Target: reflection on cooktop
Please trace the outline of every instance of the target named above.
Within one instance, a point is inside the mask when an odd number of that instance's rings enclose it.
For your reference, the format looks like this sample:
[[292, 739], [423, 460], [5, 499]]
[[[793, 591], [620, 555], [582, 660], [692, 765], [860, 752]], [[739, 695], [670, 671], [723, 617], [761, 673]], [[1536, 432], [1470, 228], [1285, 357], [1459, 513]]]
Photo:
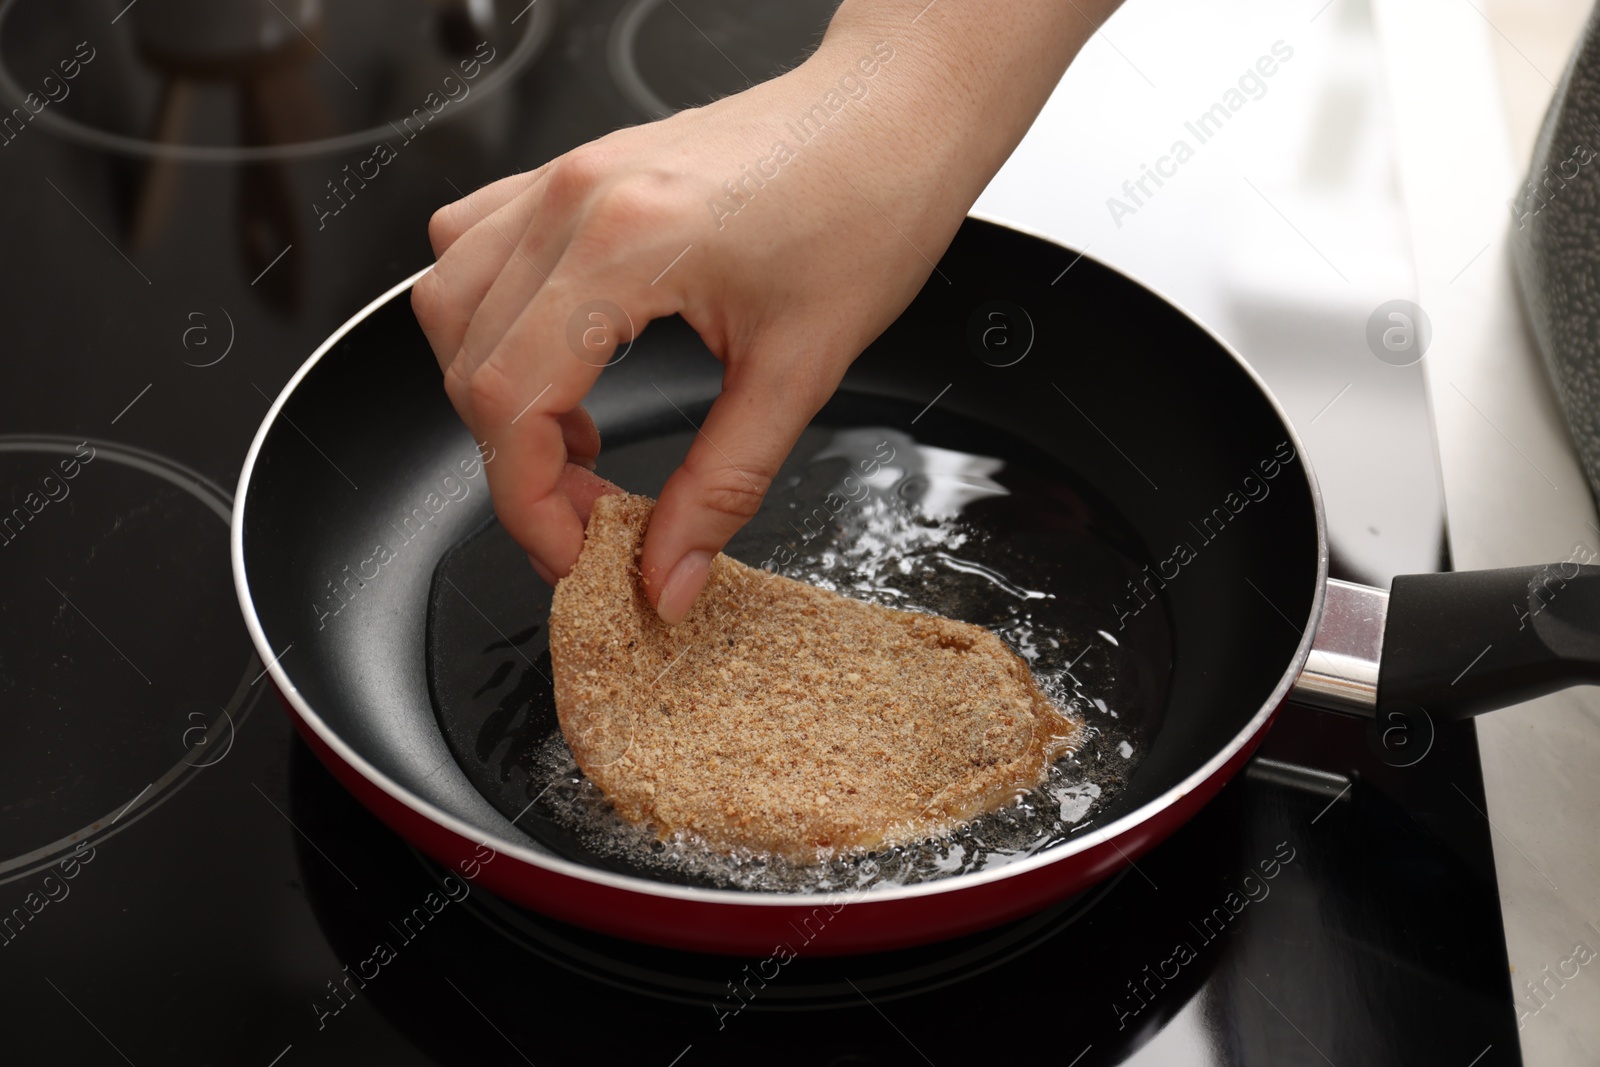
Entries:
[[405, 135], [403, 128], [456, 117], [504, 89], [544, 46], [555, 23], [554, 0], [528, 7], [510, 0], [254, 0], [139, 0], [113, 19], [120, 4], [39, 0], [6, 0], [0, 7], [0, 95], [11, 115], [0, 136], [8, 142], [30, 123], [48, 127], [57, 135], [118, 152], [166, 159], [216, 163], [289, 158], [355, 148]]

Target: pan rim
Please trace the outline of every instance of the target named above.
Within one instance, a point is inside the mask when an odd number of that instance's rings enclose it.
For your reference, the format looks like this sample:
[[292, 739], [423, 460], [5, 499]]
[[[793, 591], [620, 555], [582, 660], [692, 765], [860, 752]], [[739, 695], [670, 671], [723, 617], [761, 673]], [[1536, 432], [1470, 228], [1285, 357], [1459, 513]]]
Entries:
[[[234, 582], [247, 631], [275, 686], [302, 722], [348, 767], [409, 812], [466, 840], [479, 842], [537, 869], [609, 889], [684, 902], [739, 907], [784, 908], [813, 907], [826, 893], [772, 893], [675, 885], [602, 870], [532, 850], [453, 815], [400, 785], [369, 761], [332, 729], [300, 694], [269, 644], [253, 601], [243, 552], [243, 519], [257, 459], [284, 406], [305, 377], [350, 332], [433, 269], [431, 264], [389, 288], [336, 329], [297, 369], [274, 400], [252, 440], [235, 491], [229, 539]], [[1280, 403], [1258, 373], [1231, 346], [1181, 304], [1159, 290], [1080, 250], [1070, 250], [1166, 301], [1206, 335], [1243, 370], [1276, 415], [1297, 455], [1312, 499], [1317, 541], [1317, 563], [1312, 605], [1299, 644], [1272, 691], [1241, 729], [1197, 769], [1150, 801], [1094, 831], [1003, 866], [910, 885], [868, 889], [852, 895], [851, 904], [875, 904], [961, 892], [1026, 874], [1114, 842], [1149, 824], [1213, 778], [1257, 736], [1286, 699], [1309, 657], [1325, 605], [1329, 556], [1322, 494], [1303, 442]], [[991, 213], [973, 211], [967, 217], [1067, 249], [1060, 241]]]

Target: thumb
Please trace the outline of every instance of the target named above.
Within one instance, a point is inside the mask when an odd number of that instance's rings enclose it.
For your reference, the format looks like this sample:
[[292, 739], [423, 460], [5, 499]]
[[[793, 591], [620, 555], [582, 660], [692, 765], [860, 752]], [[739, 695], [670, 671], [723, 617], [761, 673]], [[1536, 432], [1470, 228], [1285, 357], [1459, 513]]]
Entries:
[[802, 431], [838, 383], [837, 377], [826, 382], [800, 381], [790, 368], [806, 368], [812, 361], [798, 353], [786, 360], [769, 352], [725, 376], [724, 389], [701, 426], [683, 462], [665, 484], [647, 530], [641, 561], [646, 593], [664, 622], [674, 626], [686, 616], [705, 584], [712, 559], [758, 510], [772, 481]]

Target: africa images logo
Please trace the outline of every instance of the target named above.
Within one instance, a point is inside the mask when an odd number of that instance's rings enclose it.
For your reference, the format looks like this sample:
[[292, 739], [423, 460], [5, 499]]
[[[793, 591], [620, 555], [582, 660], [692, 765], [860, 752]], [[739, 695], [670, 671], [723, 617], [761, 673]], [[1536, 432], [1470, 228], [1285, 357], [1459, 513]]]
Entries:
[[1120, 230], [1123, 217], [1137, 213], [1164, 183], [1177, 175], [1179, 166], [1195, 157], [1196, 148], [1219, 134], [1227, 122], [1251, 101], [1263, 98], [1268, 92], [1267, 80], [1278, 72], [1280, 64], [1286, 64], [1294, 55], [1294, 49], [1281, 39], [1271, 44], [1270, 55], [1262, 55], [1222, 94], [1221, 99], [1190, 121], [1184, 122], [1184, 129], [1195, 139], [1195, 146], [1183, 137], [1174, 141], [1167, 153], [1157, 158], [1153, 168], [1141, 163], [1141, 175], [1123, 182], [1122, 192], [1127, 199], [1111, 196], [1106, 201], [1111, 219]]
[[[1285, 466], [1298, 458], [1292, 444], [1285, 439], [1276, 446], [1273, 456], [1259, 461], [1256, 470], [1243, 478], [1238, 487], [1224, 495], [1222, 502], [1201, 518], [1198, 525], [1192, 519], [1188, 524], [1196, 532], [1201, 548], [1217, 539], [1228, 525], [1251, 503], [1264, 501], [1272, 491], [1269, 482], [1277, 477]], [[1180, 575], [1182, 569], [1198, 557], [1198, 549], [1186, 539], [1175, 545], [1170, 555], [1156, 564], [1154, 572], [1149, 564], [1144, 566], [1142, 580], [1128, 579], [1127, 587], [1132, 603], [1126, 606], [1124, 601], [1112, 601], [1112, 611], [1118, 617], [1118, 630], [1125, 629], [1127, 620], [1139, 614], [1147, 604], [1155, 602], [1159, 591]]]

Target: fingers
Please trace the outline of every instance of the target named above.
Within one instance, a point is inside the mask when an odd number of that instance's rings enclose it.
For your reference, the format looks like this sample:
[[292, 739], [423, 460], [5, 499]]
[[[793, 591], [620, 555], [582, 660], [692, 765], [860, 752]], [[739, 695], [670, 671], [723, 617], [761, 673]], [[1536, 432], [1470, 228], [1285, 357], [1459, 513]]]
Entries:
[[674, 625], [685, 617], [705, 584], [712, 558], [757, 511], [773, 478], [804, 428], [839, 382], [804, 378], [812, 361], [799, 354], [765, 352], [762, 359], [741, 363], [739, 374], [730, 376], [682, 464], [664, 486], [646, 535], [641, 563], [648, 596], [665, 622]]
[[529, 181], [522, 191], [488, 214], [468, 207], [478, 221], [449, 245], [433, 269], [418, 279], [412, 291], [412, 306], [442, 370], [448, 370], [461, 354], [469, 332], [488, 293], [500, 282], [492, 332], [480, 326], [480, 333], [490, 334], [483, 348], [470, 349], [473, 366], [484, 358], [516, 309], [527, 303], [556, 267], [575, 222], [570, 216], [541, 217], [542, 188]]
[[594, 502], [604, 495], [623, 494], [624, 490], [589, 470], [569, 463], [563, 471], [559, 489], [572, 504], [579, 519], [586, 527], [590, 517]]
[[[567, 348], [566, 323], [578, 301], [571, 295], [574, 284], [590, 292], [590, 273], [570, 270], [554, 275], [511, 326], [489, 356], [466, 378], [464, 391], [455, 375], [446, 380], [458, 409], [466, 412], [476, 435], [494, 449], [496, 461], [489, 469], [489, 486], [497, 514], [508, 532], [537, 563], [537, 571], [549, 581], [566, 575], [581, 550], [588, 507], [597, 493], [595, 478], [570, 473], [593, 465], [600, 443], [592, 421], [578, 406], [602, 368], [579, 358]], [[665, 294], [644, 292], [618, 299], [639, 323], [666, 312]]]
[[[584, 408], [578, 407], [557, 416], [566, 455], [554, 495], [566, 498], [581, 526], [586, 528], [595, 500], [604, 495], [624, 492], [619, 487], [592, 472], [600, 447], [600, 437], [592, 419]], [[545, 581], [553, 586], [560, 576], [530, 553], [529, 560], [535, 570]]]
[[559, 416], [563, 440], [569, 462], [592, 471], [598, 458], [601, 445], [600, 436], [591, 416], [583, 407], [577, 407]]
[[[586, 468], [569, 462], [564, 467], [558, 485], [558, 494], [569, 501], [580, 524], [586, 528], [596, 500], [605, 495], [622, 494], [624, 490], [605, 479], [601, 478]], [[554, 586], [560, 577], [544, 565], [539, 558], [530, 553], [528, 559], [534, 570], [550, 585]]]
[[[457, 358], [466, 360], [465, 370], [470, 371], [489, 356], [559, 264], [556, 258], [564, 246], [571, 226], [551, 217], [549, 212], [540, 212], [528, 223], [516, 245], [502, 261], [497, 274], [490, 277], [488, 286], [479, 292], [479, 286], [488, 273], [486, 260], [476, 260], [465, 269], [474, 276], [469, 283], [477, 302], [465, 333], [459, 338]], [[501, 249], [492, 250], [496, 258], [505, 247], [502, 241]], [[552, 248], [552, 235], [558, 243]], [[475, 234], [464, 240], [476, 240]]]
[[[601, 444], [592, 419], [578, 406], [619, 342], [632, 340], [633, 326], [679, 310], [676, 296], [667, 287], [651, 288], [617, 257], [643, 236], [660, 237], [635, 209], [639, 198], [607, 198], [603, 209], [587, 209], [606, 176], [605, 161], [592, 152], [571, 153], [547, 174], [513, 176], [458, 202], [438, 218], [432, 234], [442, 253], [435, 269], [418, 280], [412, 295], [414, 309], [442, 368], [450, 399], [474, 435], [494, 449], [498, 461], [488, 470], [490, 487], [499, 519], [548, 581], [564, 576], [579, 553], [589, 508], [597, 495], [615, 488], [597, 478], [570, 473], [593, 468]], [[599, 298], [625, 308], [627, 322], [584, 331], [582, 352], [569, 347], [568, 321], [584, 304]], [[481, 217], [462, 231], [466, 211]]]
[[428, 226], [430, 242], [436, 258], [440, 257], [466, 232], [536, 183], [546, 171], [547, 165], [533, 170], [511, 175], [481, 187], [438, 209], [430, 219]]
[[[505, 178], [440, 210], [430, 224], [430, 235], [439, 259], [434, 269], [416, 281], [412, 294], [413, 307], [441, 367], [447, 371], [464, 351], [473, 367], [483, 361], [556, 267], [576, 229], [589, 223], [587, 204], [603, 187], [612, 167], [603, 149], [586, 146], [558, 158], [529, 173]], [[600, 227], [601, 232], [617, 230], [613, 225]], [[632, 240], [639, 226], [627, 235]], [[614, 222], [618, 212], [609, 210]]]
[[[592, 419], [584, 408], [578, 407], [557, 417], [566, 453], [566, 461], [561, 471], [555, 495], [565, 497], [582, 527], [586, 528], [595, 501], [602, 495], [625, 492], [617, 486], [592, 472], [600, 446], [599, 434]], [[528, 558], [535, 571], [552, 587], [560, 577], [530, 553]]]

